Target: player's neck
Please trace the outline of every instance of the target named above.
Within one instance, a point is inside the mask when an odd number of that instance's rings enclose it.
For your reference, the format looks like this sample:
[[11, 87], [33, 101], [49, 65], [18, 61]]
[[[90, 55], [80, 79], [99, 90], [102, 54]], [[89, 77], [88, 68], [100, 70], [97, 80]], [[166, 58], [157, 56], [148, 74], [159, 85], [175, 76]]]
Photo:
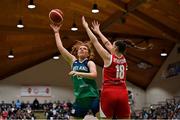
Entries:
[[87, 59], [89, 58], [80, 58], [78, 59], [81, 63], [82, 62]]
[[121, 53], [115, 53], [115, 56], [120, 57], [124, 54]]

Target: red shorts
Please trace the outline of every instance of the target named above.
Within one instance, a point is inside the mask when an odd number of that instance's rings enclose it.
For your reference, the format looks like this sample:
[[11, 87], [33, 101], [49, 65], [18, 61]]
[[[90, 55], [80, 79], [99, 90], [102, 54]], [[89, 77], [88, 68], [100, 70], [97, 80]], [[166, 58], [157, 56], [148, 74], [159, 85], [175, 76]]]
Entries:
[[123, 82], [123, 85], [104, 85], [102, 90], [101, 93], [100, 102], [102, 111], [106, 117], [106, 118], [110, 118], [114, 117], [119, 118], [128, 118], [130, 115], [130, 108], [128, 102], [128, 93], [125, 85]]

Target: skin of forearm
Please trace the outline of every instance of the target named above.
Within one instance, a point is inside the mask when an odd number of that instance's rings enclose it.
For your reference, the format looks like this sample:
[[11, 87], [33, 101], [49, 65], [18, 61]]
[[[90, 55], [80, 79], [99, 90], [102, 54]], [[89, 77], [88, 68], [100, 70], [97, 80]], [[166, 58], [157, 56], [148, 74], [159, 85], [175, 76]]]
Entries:
[[96, 42], [97, 40], [97, 39], [90, 29], [89, 27], [84, 28], [86, 29], [88, 35], [92, 42]]
[[[95, 46], [96, 50], [100, 48], [98, 48], [99, 45], [97, 44], [100, 44], [95, 36], [92, 32], [89, 27], [86, 27], [86, 30], [88, 35], [90, 39], [94, 45], [94, 48]], [[100, 54], [101, 54], [100, 51], [96, 51]]]
[[99, 31], [97, 34], [98, 34], [100, 38], [104, 45], [108, 50], [109, 51], [111, 52], [112, 48], [112, 45], [108, 39]]
[[109, 40], [100, 32], [96, 33], [98, 34], [103, 43], [109, 42]]
[[60, 36], [59, 32], [55, 32], [55, 36], [56, 44], [58, 48], [58, 49], [65, 60], [70, 64], [71, 64], [71, 60], [67, 58], [64, 52], [63, 52], [65, 48], [64, 47], [60, 38]]
[[97, 74], [95, 73], [86, 73], [80, 72], [76, 72], [76, 75], [82, 77], [93, 79], [97, 77]]
[[101, 56], [103, 59], [105, 55], [102, 55], [102, 51], [103, 52], [101, 48], [102, 47], [98, 41], [98, 40], [89, 28], [90, 27], [86, 27], [86, 31], [95, 48], [100, 56]]
[[56, 43], [58, 47], [59, 49], [59, 47], [63, 47], [62, 43], [60, 39], [60, 34], [57, 32], [55, 32], [55, 37]]
[[55, 33], [55, 37], [57, 46], [61, 54], [63, 54], [63, 52], [62, 52], [64, 47], [63, 46], [61, 40], [59, 39], [60, 37], [59, 33]]

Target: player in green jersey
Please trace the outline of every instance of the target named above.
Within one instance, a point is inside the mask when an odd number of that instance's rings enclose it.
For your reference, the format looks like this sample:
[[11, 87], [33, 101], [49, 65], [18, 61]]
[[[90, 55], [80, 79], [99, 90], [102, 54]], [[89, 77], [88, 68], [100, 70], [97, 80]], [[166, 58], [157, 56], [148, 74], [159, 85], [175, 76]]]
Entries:
[[59, 50], [61, 54], [67, 62], [68, 62], [70, 66], [71, 64], [72, 70], [69, 74], [71, 76], [74, 86], [75, 103], [73, 105], [72, 115], [76, 117], [78, 117], [83, 118], [87, 113], [90, 109], [92, 111], [94, 115], [99, 111], [99, 95], [98, 90], [95, 79], [97, 76], [96, 66], [94, 62], [92, 60], [94, 56], [94, 54], [89, 42], [78, 42], [73, 46], [72, 51], [71, 53], [66, 50], [63, 45], [60, 36], [59, 31], [62, 25], [63, 24], [59, 25], [52, 24], [50, 25], [54, 32], [55, 36], [56, 43]]

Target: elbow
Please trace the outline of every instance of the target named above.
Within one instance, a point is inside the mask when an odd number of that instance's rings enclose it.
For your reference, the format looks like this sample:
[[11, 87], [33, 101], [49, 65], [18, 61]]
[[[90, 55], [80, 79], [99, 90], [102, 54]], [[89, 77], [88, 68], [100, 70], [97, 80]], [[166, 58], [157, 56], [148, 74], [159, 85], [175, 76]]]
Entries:
[[97, 78], [97, 73], [93, 73], [92, 76], [92, 78]]

